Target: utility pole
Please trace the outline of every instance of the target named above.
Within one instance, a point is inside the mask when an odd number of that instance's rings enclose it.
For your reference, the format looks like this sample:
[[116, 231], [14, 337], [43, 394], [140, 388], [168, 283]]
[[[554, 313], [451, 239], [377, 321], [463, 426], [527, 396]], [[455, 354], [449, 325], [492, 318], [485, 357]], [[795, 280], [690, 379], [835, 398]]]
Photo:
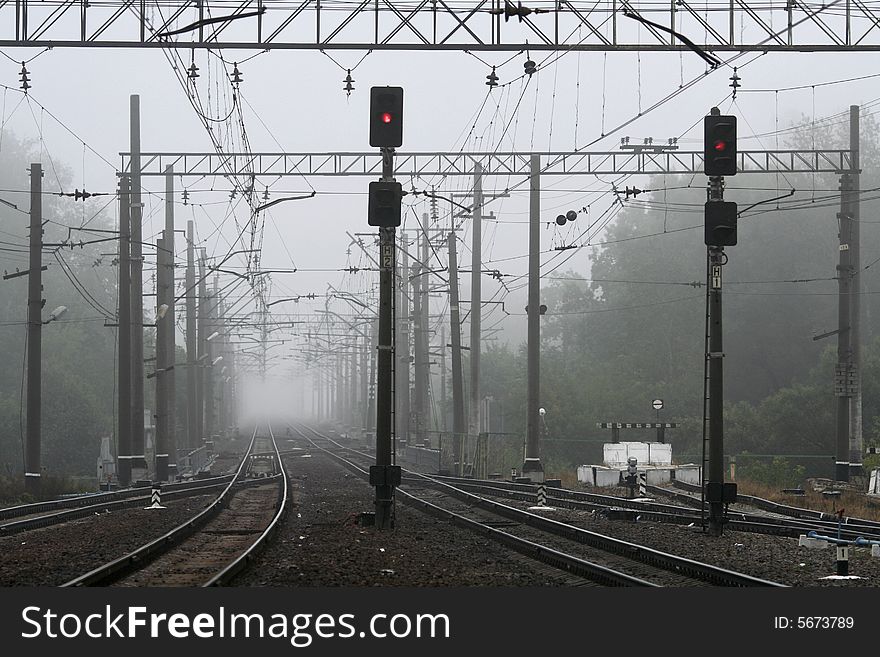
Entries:
[[[410, 270], [410, 276], [412, 300], [412, 309], [414, 394], [413, 405], [414, 405], [412, 434], [410, 442], [414, 444], [422, 444], [425, 419], [424, 408], [423, 363], [421, 363], [423, 334], [421, 299], [421, 275], [422, 269], [416, 258]], [[415, 243], [417, 253], [418, 234]]]
[[132, 336], [131, 315], [131, 273], [130, 250], [131, 246], [130, 187], [130, 177], [124, 174], [120, 177], [119, 194], [119, 229], [118, 330], [118, 343], [117, 422], [117, 477], [120, 487], [128, 487], [131, 482], [131, 452], [132, 426], [130, 413], [132, 388], [131, 365], [131, 340]]
[[851, 299], [851, 338], [853, 382], [851, 412], [851, 432], [849, 444], [849, 474], [857, 476], [863, 474], [862, 456], [864, 452], [862, 404], [861, 303], [862, 290], [861, 279], [860, 230], [860, 107], [854, 104], [850, 108], [850, 138], [851, 162], [850, 187], [851, 238], [850, 251], [850, 263], [852, 270]]
[[411, 415], [410, 394], [410, 350], [409, 346], [410, 334], [409, 323], [410, 325], [408, 290], [409, 264], [408, 253], [408, 238], [406, 233], [402, 232], [400, 238], [400, 246], [399, 250], [401, 258], [400, 266], [395, 270], [399, 272], [399, 304], [395, 305], [395, 328], [397, 332], [397, 338], [395, 342], [395, 350], [398, 355], [394, 381], [394, 388], [397, 405], [396, 422], [397, 426], [396, 439], [405, 444], [409, 444], [409, 435]]
[[176, 355], [175, 268], [174, 203], [173, 167], [168, 165], [165, 170], [166, 178], [165, 201], [165, 224], [164, 235], [166, 275], [165, 280], [166, 286], [163, 304], [167, 306], [164, 317], [160, 321], [164, 323], [165, 328], [167, 365], [161, 376], [165, 379], [167, 425], [167, 478], [173, 482], [177, 475], [177, 436], [176, 371], [175, 367]]
[[196, 291], [194, 248], [194, 223], [190, 219], [187, 223], [187, 265], [185, 278], [186, 330], [187, 374], [187, 434], [186, 447], [192, 449], [199, 445], [198, 401], [197, 344]]
[[422, 421], [420, 438], [423, 440], [427, 439], [427, 432], [430, 428], [431, 411], [429, 401], [430, 375], [430, 338], [429, 327], [430, 321], [429, 304], [429, 248], [428, 215], [426, 212], [423, 216], [423, 225], [425, 229], [422, 236], [420, 290], [420, 306], [421, 314], [420, 318], [421, 336], [420, 348], [416, 355], [416, 364], [421, 366], [421, 372], [417, 370], [416, 375], [421, 387], [421, 394], [419, 401]]
[[447, 431], [448, 400], [447, 387], [447, 372], [446, 349], [446, 338], [445, 325], [441, 324], [440, 329], [440, 348], [439, 352], [441, 373], [440, 372], [441, 388], [441, 405], [442, 411], [440, 415], [440, 424], [439, 431], [443, 432]]
[[462, 445], [464, 434], [466, 430], [465, 421], [463, 384], [460, 308], [458, 284], [458, 270], [456, 246], [456, 236], [454, 231], [450, 231], [448, 238], [449, 266], [450, 301], [450, 322], [452, 353], [453, 426], [453, 467], [455, 476], [460, 476], [462, 472]]
[[32, 495], [39, 496], [41, 491], [41, 359], [42, 297], [42, 166], [38, 163], [32, 163], [30, 167], [30, 225], [29, 248], [27, 340], [27, 423], [25, 453], [25, 490]]
[[481, 318], [481, 228], [483, 196], [482, 191], [482, 164], [476, 163], [474, 167], [472, 226], [471, 301], [470, 326], [470, 402], [469, 409], [468, 438], [476, 440], [480, 430], [479, 423], [480, 387]]
[[362, 338], [362, 348], [360, 354], [360, 416], [359, 420], [362, 428], [361, 434], [363, 438], [369, 430], [370, 406], [369, 381], [369, 362], [371, 342], [371, 338], [369, 334], [365, 333]]
[[[204, 364], [205, 376], [205, 428], [207, 441], [213, 441], [216, 432], [215, 393], [215, 363], [216, 351], [214, 347], [214, 341], [206, 338], [206, 351], [207, 357]], [[218, 280], [219, 276], [215, 275], [212, 288], [207, 298], [206, 331], [207, 336], [212, 335], [216, 327], [218, 296]]]
[[132, 475], [139, 479], [147, 475], [147, 465], [145, 456], [144, 407], [144, 324], [143, 301], [143, 241], [142, 228], [143, 206], [141, 194], [140, 123], [139, 95], [130, 95], [130, 120], [131, 230], [131, 311], [132, 333], [131, 347], [132, 353], [132, 397], [130, 406], [132, 426]]
[[526, 455], [522, 470], [523, 477], [529, 477], [534, 483], [542, 483], [544, 479], [544, 472], [540, 457], [540, 442], [541, 420], [539, 413], [540, 401], [540, 228], [540, 156], [532, 154], [531, 158], [529, 248], [529, 275], [527, 314], [527, 435]]
[[207, 389], [205, 376], [207, 352], [206, 330], [208, 306], [207, 299], [205, 265], [205, 250], [201, 248], [198, 266], [198, 302], [196, 314], [197, 318], [197, 422], [197, 447], [201, 447], [206, 442], [205, 425], [205, 418], [206, 398], [209, 393]]
[[837, 365], [835, 375], [835, 391], [838, 399], [836, 417], [837, 430], [835, 479], [839, 481], [848, 481], [850, 468], [850, 419], [851, 401], [854, 393], [855, 373], [853, 369], [853, 360], [851, 321], [851, 306], [853, 279], [853, 268], [851, 260], [851, 249], [853, 225], [852, 216], [852, 173], [844, 172], [841, 176], [841, 209], [839, 215], [839, 263], [837, 267], [837, 274], [839, 291], [838, 302], [838, 334]]
[[156, 368], [155, 377], [155, 409], [154, 413], [155, 421], [155, 476], [157, 481], [166, 481], [168, 477], [168, 432], [169, 420], [167, 412], [167, 387], [166, 370], [168, 366], [166, 324], [158, 311], [165, 297], [167, 284], [165, 279], [167, 272], [165, 264], [166, 258], [165, 240], [160, 237], [157, 241], [157, 258], [156, 295], [157, 301], [155, 363]]
[[354, 335], [354, 345], [350, 348], [349, 365], [349, 403], [348, 414], [349, 435], [353, 432], [356, 424], [360, 424], [357, 420], [358, 390], [357, 361], [358, 360], [357, 337]]

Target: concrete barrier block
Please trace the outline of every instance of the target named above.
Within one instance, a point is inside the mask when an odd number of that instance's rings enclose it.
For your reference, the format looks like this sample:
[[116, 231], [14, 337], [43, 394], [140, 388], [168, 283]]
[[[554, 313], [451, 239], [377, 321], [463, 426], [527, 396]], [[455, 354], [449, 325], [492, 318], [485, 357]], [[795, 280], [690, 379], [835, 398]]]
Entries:
[[874, 557], [880, 557], [880, 545], [872, 545], [871, 550], [871, 556]]
[[799, 536], [798, 543], [798, 547], [803, 547], [809, 549], [825, 549], [829, 547], [829, 543], [820, 539], [812, 538], [802, 534]]

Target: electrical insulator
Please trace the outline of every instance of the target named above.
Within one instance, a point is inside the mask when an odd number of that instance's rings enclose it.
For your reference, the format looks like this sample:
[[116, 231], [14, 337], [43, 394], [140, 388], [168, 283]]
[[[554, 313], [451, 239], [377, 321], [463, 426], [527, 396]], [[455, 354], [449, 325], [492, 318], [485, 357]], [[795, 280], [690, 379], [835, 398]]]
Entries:
[[737, 67], [734, 67], [733, 71], [733, 75], [729, 79], [731, 80], [731, 84], [729, 85], [733, 90], [732, 96], [735, 101], [737, 90], [741, 85], [739, 82], [740, 78], [737, 73]]
[[184, 189], [182, 194], [183, 202], [184, 205], [188, 205], [189, 193], [187, 189]]
[[268, 201], [269, 199], [269, 192], [268, 187], [266, 187], [263, 194], [262, 198], [264, 201]]
[[187, 75], [190, 80], [194, 80], [199, 77], [200, 77], [198, 72], [199, 70], [194, 61], [193, 61], [187, 72]]
[[344, 79], [345, 84], [343, 88], [346, 93], [349, 97], [351, 93], [355, 88], [352, 84], [356, 81], [351, 77], [351, 70], [348, 68], [346, 77]]
[[499, 78], [496, 74], [496, 67], [493, 66], [490, 74], [486, 76], [487, 80], [485, 84], [491, 88], [498, 86], [498, 82]]
[[573, 210], [569, 210], [566, 214], [566, 219], [570, 222], [574, 222], [577, 218], [577, 212]]
[[556, 223], [561, 226], [565, 225], [566, 221], [566, 216], [561, 214], [556, 217]]
[[25, 66], [25, 62], [22, 62], [22, 68], [20, 74], [20, 87], [27, 95], [28, 89], [33, 86], [29, 84], [30, 80], [28, 77], [29, 73]]
[[529, 59], [524, 63], [524, 73], [530, 76], [536, 72], [537, 66], [533, 60]]
[[237, 61], [234, 65], [234, 69], [232, 75], [232, 85], [239, 85], [243, 81], [241, 73], [237, 66]]

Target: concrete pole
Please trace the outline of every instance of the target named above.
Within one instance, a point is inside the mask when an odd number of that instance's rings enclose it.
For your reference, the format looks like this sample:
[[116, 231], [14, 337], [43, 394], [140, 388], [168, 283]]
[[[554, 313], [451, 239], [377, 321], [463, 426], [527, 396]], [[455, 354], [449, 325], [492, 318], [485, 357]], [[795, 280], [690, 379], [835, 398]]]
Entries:
[[441, 404], [440, 425], [437, 429], [442, 432], [447, 431], [448, 425], [447, 419], [448, 411], [447, 374], [446, 345], [446, 336], [445, 325], [441, 324], [440, 329], [440, 347], [439, 354], [440, 360]]
[[200, 255], [198, 265], [198, 298], [196, 315], [197, 319], [197, 363], [196, 367], [197, 375], [197, 439], [196, 448], [201, 446], [206, 442], [205, 425], [205, 416], [206, 398], [208, 394], [205, 377], [207, 353], [206, 330], [208, 306], [207, 299], [207, 289], [205, 269], [205, 250], [200, 248]]
[[455, 233], [451, 230], [448, 236], [449, 268], [450, 298], [450, 315], [452, 371], [453, 417], [452, 435], [453, 453], [453, 474], [458, 477], [462, 472], [462, 444], [466, 427], [465, 422], [462, 359], [460, 307], [458, 284], [458, 271]]
[[360, 355], [360, 424], [362, 428], [362, 434], [366, 433], [369, 429], [370, 420], [369, 397], [369, 357], [370, 353], [371, 339], [369, 335], [365, 334], [362, 339], [362, 347]]
[[131, 376], [131, 339], [132, 335], [131, 318], [131, 270], [130, 255], [131, 241], [130, 230], [131, 226], [130, 209], [130, 178], [124, 175], [120, 177], [119, 196], [119, 268], [118, 293], [118, 371], [117, 394], [117, 479], [120, 486], [127, 487], [131, 482], [131, 435], [132, 427], [130, 414], [132, 385]]
[[358, 357], [357, 340], [356, 336], [354, 344], [350, 349], [349, 362], [349, 398], [348, 417], [349, 433], [353, 432], [356, 425], [359, 425], [357, 409], [358, 405], [358, 387], [357, 363]]
[[839, 216], [839, 263], [837, 267], [838, 286], [839, 288], [837, 369], [835, 377], [835, 384], [837, 399], [837, 430], [835, 480], [849, 481], [850, 457], [850, 410], [852, 395], [852, 353], [851, 308], [853, 269], [850, 258], [853, 226], [851, 210], [851, 174], [847, 172], [841, 176], [841, 210]]
[[421, 258], [420, 295], [421, 299], [420, 303], [421, 347], [416, 356], [416, 363], [421, 365], [421, 373], [416, 376], [421, 382], [420, 412], [422, 419], [422, 440], [427, 439], [427, 432], [431, 425], [431, 410], [429, 401], [430, 383], [430, 340], [429, 325], [430, 321], [429, 304], [429, 251], [428, 216], [426, 212], [423, 216], [423, 226], [427, 229], [423, 232], [422, 239]]
[[173, 167], [169, 165], [165, 170], [166, 177], [165, 200], [165, 226], [163, 240], [165, 245], [166, 289], [163, 303], [168, 306], [163, 320], [165, 328], [167, 363], [168, 369], [162, 375], [166, 380], [166, 402], [168, 421], [167, 427], [168, 471], [168, 479], [174, 481], [177, 475], [177, 415], [176, 392], [176, 324], [175, 301], [175, 247], [174, 224], [174, 194]]
[[185, 280], [186, 328], [187, 374], [187, 434], [185, 445], [189, 450], [199, 445], [198, 396], [198, 362], [196, 300], [196, 287], [194, 245], [194, 223], [190, 219], [187, 223], [187, 264]]
[[213, 364], [217, 354], [214, 340], [208, 341], [207, 337], [216, 331], [218, 295], [218, 277], [215, 276], [212, 288], [207, 299], [207, 311], [205, 321], [205, 332], [206, 352], [207, 356], [204, 363], [205, 379], [205, 422], [206, 440], [213, 441], [216, 430], [216, 409], [215, 404], [216, 396], [215, 373], [220, 367]]
[[862, 463], [864, 450], [863, 436], [862, 391], [861, 305], [862, 291], [860, 244], [860, 107], [854, 104], [850, 109], [850, 120], [851, 180], [850, 197], [851, 229], [850, 260], [853, 276], [851, 290], [851, 332], [852, 364], [854, 372], [854, 384], [851, 408], [851, 432], [849, 446], [849, 469], [851, 475], [863, 475]]
[[411, 414], [410, 393], [410, 323], [408, 293], [409, 265], [408, 250], [408, 239], [406, 233], [401, 233], [400, 240], [400, 261], [398, 269], [400, 280], [399, 287], [400, 303], [395, 306], [395, 328], [399, 331], [398, 338], [395, 343], [395, 350], [398, 355], [394, 386], [395, 396], [398, 403], [396, 439], [408, 444], [409, 440]]
[[[169, 420], [167, 412], [167, 381], [165, 370], [168, 366], [166, 324], [163, 319], [159, 318], [157, 311], [155, 351], [155, 408], [154, 412], [155, 424], [155, 477], [157, 481], [166, 481], [168, 477], [168, 430]], [[167, 284], [165, 277], [167, 273], [166, 264], [166, 252], [164, 239], [160, 238], [156, 241], [157, 249], [157, 262], [156, 291], [157, 309], [164, 301]]]
[[27, 331], [27, 386], [26, 433], [24, 482], [26, 492], [39, 497], [41, 490], [41, 345], [42, 311], [42, 168], [39, 163], [32, 163], [30, 167], [30, 220]]
[[145, 457], [144, 404], [144, 339], [143, 286], [143, 241], [142, 228], [143, 206], [141, 194], [140, 121], [139, 95], [130, 95], [130, 102], [131, 227], [131, 310], [132, 332], [131, 346], [132, 364], [132, 396], [130, 409], [132, 425], [132, 468], [135, 479], [147, 476], [147, 465]]
[[527, 434], [526, 454], [522, 472], [524, 477], [530, 477], [533, 482], [544, 482], [543, 466], [540, 460], [540, 441], [541, 419], [539, 414], [540, 400], [540, 231], [541, 224], [540, 211], [540, 155], [532, 155], [530, 162], [531, 175], [530, 180], [529, 265], [527, 319]]
[[472, 240], [471, 285], [470, 338], [470, 402], [469, 406], [468, 439], [476, 441], [479, 433], [480, 387], [481, 316], [481, 271], [482, 267], [481, 254], [481, 228], [483, 196], [482, 191], [482, 166], [477, 162], [474, 169]]
[[[414, 391], [413, 402], [413, 421], [411, 441], [414, 444], [421, 444], [426, 419], [424, 415], [424, 406], [423, 402], [424, 394], [422, 352], [423, 328], [422, 321], [420, 273], [421, 268], [416, 259], [410, 271], [412, 302], [413, 360]], [[415, 243], [418, 244], [418, 237]]]

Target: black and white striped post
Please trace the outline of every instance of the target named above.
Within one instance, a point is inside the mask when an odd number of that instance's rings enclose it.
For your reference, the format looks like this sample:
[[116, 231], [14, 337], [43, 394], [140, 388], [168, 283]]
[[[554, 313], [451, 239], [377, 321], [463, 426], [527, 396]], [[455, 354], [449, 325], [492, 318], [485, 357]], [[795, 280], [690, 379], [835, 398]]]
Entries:
[[638, 472], [638, 485], [639, 497], [647, 497], [647, 472]]
[[145, 509], [163, 509], [167, 507], [161, 506], [161, 484], [158, 482], [153, 482], [151, 489], [151, 505]]
[[538, 487], [537, 496], [537, 506], [546, 506], [546, 501], [547, 497], [546, 490], [546, 486], [542, 484]]

